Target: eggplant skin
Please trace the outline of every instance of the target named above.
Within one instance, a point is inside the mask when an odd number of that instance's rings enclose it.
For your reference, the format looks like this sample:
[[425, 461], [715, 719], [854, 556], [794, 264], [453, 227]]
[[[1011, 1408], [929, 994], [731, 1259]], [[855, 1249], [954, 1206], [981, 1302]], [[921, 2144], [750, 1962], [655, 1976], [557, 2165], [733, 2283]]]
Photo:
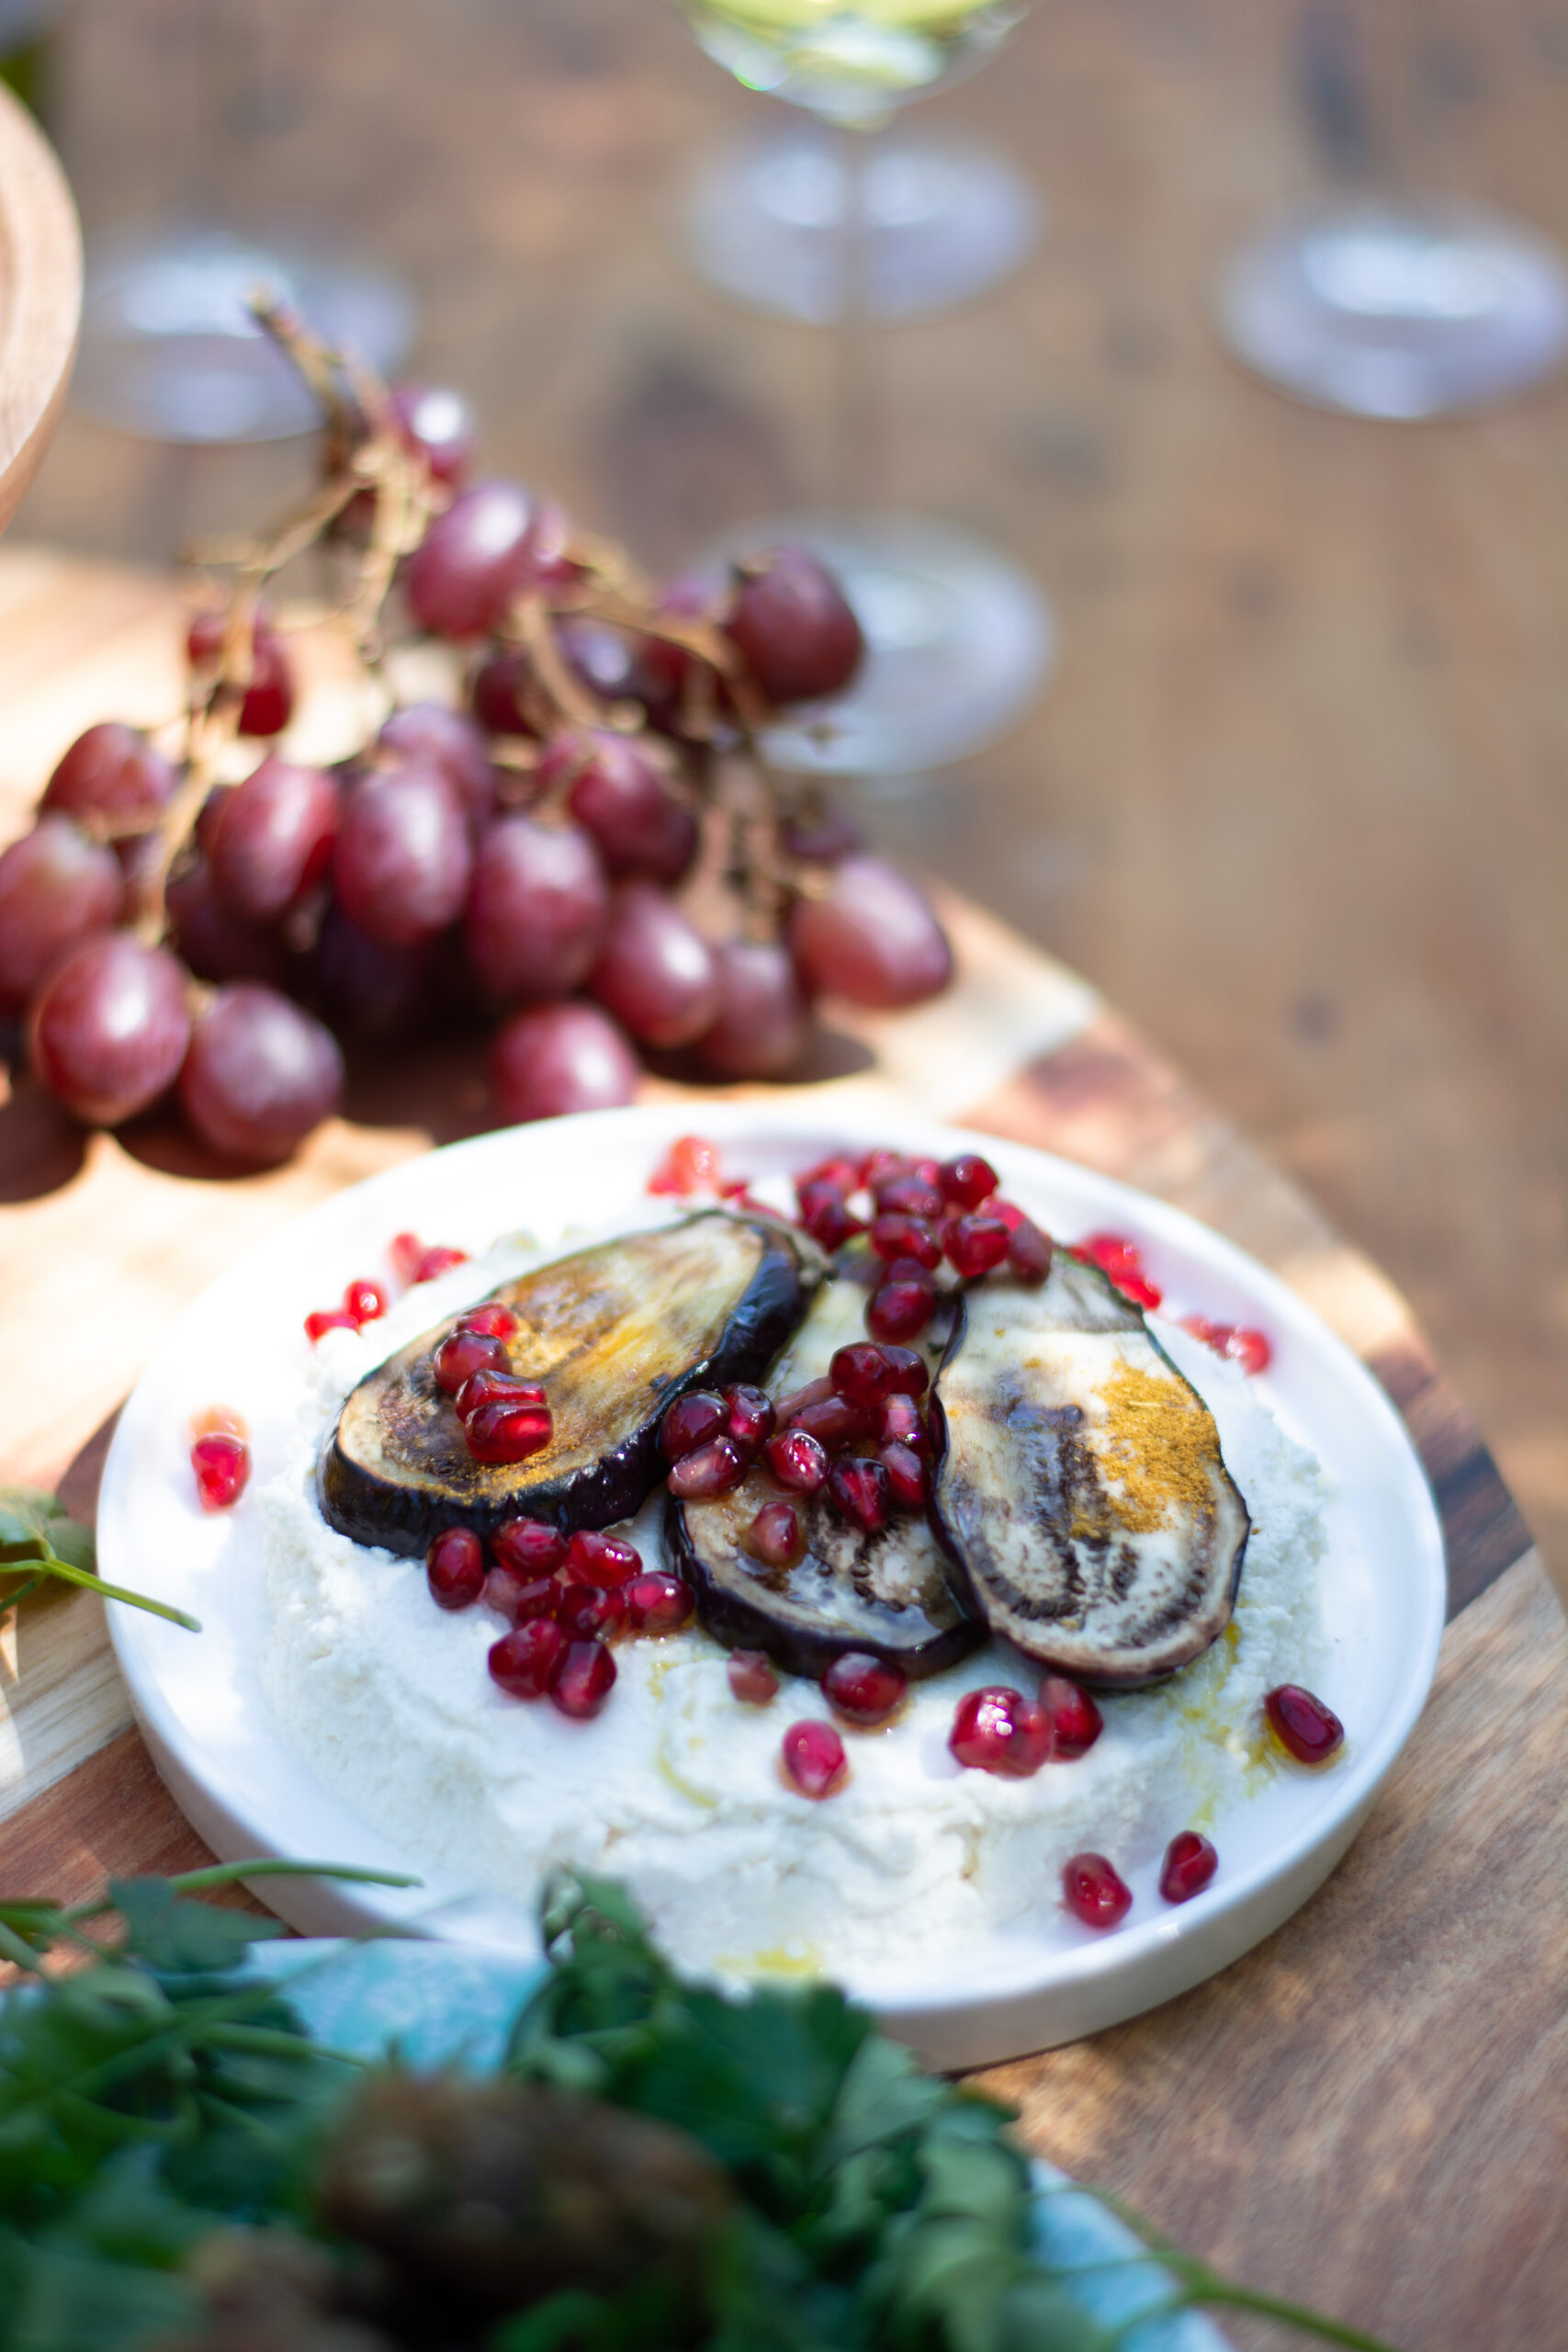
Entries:
[[327, 1523], [356, 1542], [417, 1556], [442, 1530], [459, 1524], [486, 1536], [504, 1520], [524, 1513], [570, 1530], [608, 1526], [633, 1514], [665, 1474], [659, 1432], [665, 1408], [688, 1388], [758, 1379], [797, 1327], [822, 1276], [822, 1259], [810, 1240], [773, 1217], [712, 1210], [609, 1241], [544, 1265], [489, 1295], [518, 1316], [521, 1329], [507, 1347], [513, 1372], [543, 1382], [556, 1424], [551, 1444], [522, 1464], [484, 1466], [469, 1456], [452, 1401], [435, 1385], [430, 1356], [450, 1323], [423, 1335], [365, 1378], [347, 1398], [318, 1463], [317, 1495]]
[[[755, 1513], [783, 1491], [758, 1467], [728, 1496], [698, 1503], [670, 1497], [664, 1529], [671, 1563], [695, 1590], [700, 1620], [712, 1637], [731, 1646], [761, 1649], [788, 1672], [816, 1678], [847, 1652], [872, 1652], [916, 1679], [936, 1673], [967, 1655], [985, 1638], [985, 1625], [955, 1586], [941, 1545], [925, 1518], [897, 1513], [879, 1534], [869, 1536], [842, 1517], [825, 1496], [788, 1495], [801, 1515], [806, 1542], [805, 1556], [791, 1569], [768, 1567], [746, 1552], [742, 1539]], [[764, 1383], [775, 1398], [826, 1371], [837, 1347], [863, 1336], [864, 1288], [852, 1275], [825, 1283], [789, 1347]]]
[[1099, 1271], [1062, 1253], [1039, 1291], [992, 1279], [970, 1286], [938, 1376], [932, 1414], [940, 1447], [932, 1520], [974, 1605], [992, 1631], [1040, 1662], [1100, 1689], [1132, 1689], [1164, 1679], [1209, 1648], [1231, 1620], [1250, 1525], [1247, 1505], [1224, 1464], [1212, 1413], [1149, 1331], [1144, 1317]]

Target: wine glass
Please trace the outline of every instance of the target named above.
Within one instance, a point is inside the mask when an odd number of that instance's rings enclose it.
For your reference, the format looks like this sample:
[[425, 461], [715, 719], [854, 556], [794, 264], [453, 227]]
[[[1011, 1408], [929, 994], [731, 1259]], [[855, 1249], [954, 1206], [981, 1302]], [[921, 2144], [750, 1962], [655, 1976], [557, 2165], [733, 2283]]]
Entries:
[[1020, 0], [679, 0], [705, 51], [749, 86], [792, 101], [811, 118], [807, 129], [720, 158], [698, 177], [686, 215], [691, 251], [707, 282], [761, 309], [830, 327], [838, 340], [837, 466], [829, 510], [755, 520], [709, 559], [783, 542], [807, 547], [837, 571], [863, 627], [868, 652], [853, 690], [769, 732], [769, 756], [795, 770], [847, 775], [921, 772], [964, 758], [1017, 720], [1043, 679], [1055, 650], [1052, 616], [1035, 583], [1021, 567], [972, 534], [934, 520], [883, 510], [876, 491], [882, 433], [868, 329], [941, 309], [982, 290], [1021, 261], [1037, 231], [1039, 209], [1029, 188], [991, 154], [895, 140], [886, 128], [906, 100], [953, 82], [987, 59], [1025, 12]]

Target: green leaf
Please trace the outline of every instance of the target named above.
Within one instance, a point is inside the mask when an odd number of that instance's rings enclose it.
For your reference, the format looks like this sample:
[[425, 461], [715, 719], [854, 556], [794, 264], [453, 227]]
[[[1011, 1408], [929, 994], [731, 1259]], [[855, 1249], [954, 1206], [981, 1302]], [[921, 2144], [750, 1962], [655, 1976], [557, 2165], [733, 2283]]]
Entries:
[[165, 1879], [152, 1877], [134, 1880], [110, 1879], [108, 1891], [111, 1901], [127, 1924], [126, 1954], [141, 1960], [157, 1974], [228, 1973], [243, 1964], [251, 1944], [280, 1936], [286, 1931], [280, 1920], [182, 1899]]

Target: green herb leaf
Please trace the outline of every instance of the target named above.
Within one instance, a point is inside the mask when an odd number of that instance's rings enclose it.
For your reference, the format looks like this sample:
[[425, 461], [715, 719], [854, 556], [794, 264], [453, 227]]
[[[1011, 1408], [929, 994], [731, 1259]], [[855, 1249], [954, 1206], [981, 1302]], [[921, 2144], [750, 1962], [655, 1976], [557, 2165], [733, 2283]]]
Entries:
[[21, 1586], [0, 1593], [0, 1613], [36, 1589], [42, 1576], [85, 1588], [197, 1632], [200, 1622], [180, 1610], [97, 1577], [95, 1568], [95, 1546], [91, 1531], [64, 1513], [55, 1497], [40, 1490], [0, 1487], [0, 1579], [8, 1567], [28, 1571]]

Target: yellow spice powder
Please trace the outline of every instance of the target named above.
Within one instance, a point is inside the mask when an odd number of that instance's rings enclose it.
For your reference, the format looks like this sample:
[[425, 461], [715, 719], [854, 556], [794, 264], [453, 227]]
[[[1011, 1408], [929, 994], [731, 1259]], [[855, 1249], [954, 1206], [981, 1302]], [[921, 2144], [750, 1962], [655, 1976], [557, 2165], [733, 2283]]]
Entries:
[[1107, 1379], [1100, 1393], [1106, 1418], [1092, 1428], [1102, 1477], [1110, 1484], [1112, 1526], [1081, 1530], [1101, 1534], [1153, 1532], [1179, 1510], [1201, 1510], [1213, 1505], [1211, 1473], [1219, 1454], [1218, 1433], [1211, 1413], [1196, 1394], [1179, 1380], [1124, 1362]]

